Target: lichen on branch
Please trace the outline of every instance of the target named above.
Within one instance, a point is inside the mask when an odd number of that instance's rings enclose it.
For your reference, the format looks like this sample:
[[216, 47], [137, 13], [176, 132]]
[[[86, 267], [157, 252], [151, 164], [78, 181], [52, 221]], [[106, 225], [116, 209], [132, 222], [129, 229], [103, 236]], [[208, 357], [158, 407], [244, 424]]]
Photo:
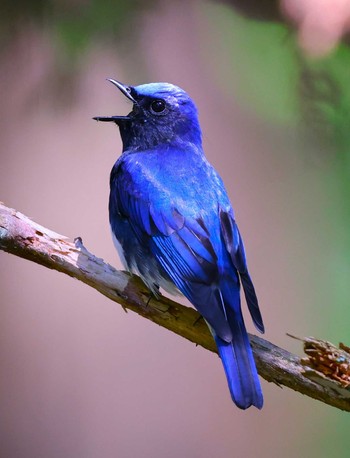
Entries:
[[[131, 310], [165, 328], [212, 352], [216, 352], [215, 344], [204, 320], [199, 320], [198, 312], [163, 296], [149, 300], [150, 293], [140, 279], [125, 272], [119, 271], [88, 251], [78, 236], [73, 243], [66, 238], [36, 223], [16, 210], [7, 207], [0, 202], [0, 250], [7, 252], [66, 274], [85, 283], [119, 304], [126, 310]], [[257, 336], [250, 335], [251, 343], [259, 374], [266, 380], [292, 389], [310, 397], [345, 411], [350, 411], [350, 391], [345, 384], [320, 372], [320, 367], [310, 359], [305, 367], [305, 360]], [[337, 376], [343, 378], [341, 360], [336, 372]], [[348, 352], [347, 347], [342, 350]], [[311, 354], [316, 354], [312, 349]]]

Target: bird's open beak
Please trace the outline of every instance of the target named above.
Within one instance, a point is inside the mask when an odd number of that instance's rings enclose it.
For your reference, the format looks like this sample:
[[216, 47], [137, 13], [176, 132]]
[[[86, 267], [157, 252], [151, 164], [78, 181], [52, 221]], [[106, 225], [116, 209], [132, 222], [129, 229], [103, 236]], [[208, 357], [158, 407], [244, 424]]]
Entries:
[[[130, 100], [135, 104], [137, 104], [137, 102], [131, 94], [131, 88], [113, 79], [106, 79], [109, 81], [113, 84]], [[100, 116], [92, 118], [97, 121], [110, 122], [114, 122], [119, 125], [126, 121], [130, 120], [130, 116], [121, 116], [101, 117]]]

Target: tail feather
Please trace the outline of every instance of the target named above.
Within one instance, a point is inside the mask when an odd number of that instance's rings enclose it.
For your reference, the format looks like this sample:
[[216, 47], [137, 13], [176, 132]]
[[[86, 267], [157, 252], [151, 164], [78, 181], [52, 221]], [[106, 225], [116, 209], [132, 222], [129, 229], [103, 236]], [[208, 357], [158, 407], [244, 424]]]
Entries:
[[252, 351], [241, 312], [227, 307], [226, 311], [233, 337], [232, 342], [228, 343], [215, 335], [215, 339], [224, 368], [232, 399], [237, 406], [242, 409], [246, 409], [252, 405], [260, 409], [263, 407], [263, 397], [260, 383]]

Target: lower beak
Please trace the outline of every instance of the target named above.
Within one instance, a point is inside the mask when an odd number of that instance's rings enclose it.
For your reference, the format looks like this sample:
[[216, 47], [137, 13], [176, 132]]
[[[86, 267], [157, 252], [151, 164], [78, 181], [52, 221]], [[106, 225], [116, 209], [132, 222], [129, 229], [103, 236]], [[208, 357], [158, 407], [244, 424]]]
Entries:
[[119, 116], [103, 117], [98, 117], [93, 117], [93, 119], [97, 121], [109, 122], [113, 122], [117, 124], [118, 125], [120, 125], [128, 121], [130, 121], [131, 118], [128, 116]]

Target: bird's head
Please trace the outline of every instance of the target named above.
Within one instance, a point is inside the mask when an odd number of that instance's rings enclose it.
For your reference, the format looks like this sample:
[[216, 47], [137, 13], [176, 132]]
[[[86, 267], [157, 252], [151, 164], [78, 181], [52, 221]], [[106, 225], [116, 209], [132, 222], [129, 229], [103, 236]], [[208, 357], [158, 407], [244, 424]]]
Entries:
[[124, 150], [138, 150], [149, 149], [161, 145], [172, 144], [176, 145], [188, 142], [201, 146], [201, 133], [196, 106], [186, 92], [177, 86], [167, 83], [153, 83], [136, 86], [127, 86], [110, 78], [109, 81], [117, 87], [127, 98], [133, 102], [133, 110], [126, 116], [95, 117], [94, 120], [114, 122], [119, 126]]

